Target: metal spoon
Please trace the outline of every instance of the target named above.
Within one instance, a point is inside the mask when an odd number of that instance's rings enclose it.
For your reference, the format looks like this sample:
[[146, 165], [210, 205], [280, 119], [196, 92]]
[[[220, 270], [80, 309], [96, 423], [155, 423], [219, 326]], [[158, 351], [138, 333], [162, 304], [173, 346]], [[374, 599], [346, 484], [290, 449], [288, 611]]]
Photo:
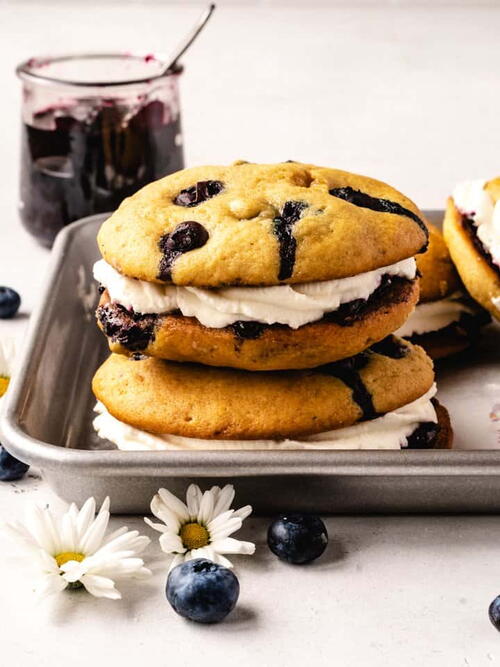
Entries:
[[168, 63], [164, 68], [161, 75], [165, 75], [176, 68], [178, 61], [196, 39], [207, 23], [216, 7], [216, 3], [211, 3], [207, 9], [202, 13], [194, 27], [177, 48], [175, 52], [175, 56]]

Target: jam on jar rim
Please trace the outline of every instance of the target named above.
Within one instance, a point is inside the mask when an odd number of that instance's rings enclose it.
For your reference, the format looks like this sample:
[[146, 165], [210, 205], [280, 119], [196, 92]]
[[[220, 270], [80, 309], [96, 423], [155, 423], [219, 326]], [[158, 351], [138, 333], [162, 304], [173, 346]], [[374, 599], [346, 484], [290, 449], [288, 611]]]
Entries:
[[[43, 85], [49, 85], [66, 86], [74, 88], [93, 88], [118, 87], [139, 84], [149, 84], [156, 80], [180, 75], [184, 69], [182, 65], [176, 64], [174, 68], [164, 72], [163, 68], [167, 58], [161, 54], [155, 55], [150, 53], [132, 52], [98, 52], [94, 53], [87, 53], [32, 57], [21, 63], [16, 68], [16, 74], [20, 79]], [[149, 73], [145, 76], [125, 78], [117, 80], [79, 80], [57, 76], [51, 76], [42, 72], [44, 68], [55, 63], [80, 61], [99, 60], [120, 60], [145, 64], [156, 63], [160, 66], [159, 71]]]

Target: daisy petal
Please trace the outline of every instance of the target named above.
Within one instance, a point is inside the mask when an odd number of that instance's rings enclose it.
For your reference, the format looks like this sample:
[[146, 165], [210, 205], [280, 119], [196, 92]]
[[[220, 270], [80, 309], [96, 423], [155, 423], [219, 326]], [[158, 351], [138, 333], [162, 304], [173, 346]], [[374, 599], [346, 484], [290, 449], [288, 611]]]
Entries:
[[89, 528], [95, 516], [95, 511], [96, 507], [95, 500], [92, 496], [90, 499], [89, 497], [80, 510], [76, 522], [76, 526], [79, 537], [85, 534]]
[[39, 584], [36, 589], [37, 595], [40, 597], [44, 597], [59, 593], [67, 587], [67, 581], [62, 577], [58, 574], [48, 574], [41, 579]]
[[195, 484], [191, 484], [187, 490], [186, 496], [187, 506], [190, 517], [194, 519], [198, 516], [199, 509], [202, 497], [202, 493], [200, 487]]
[[177, 532], [181, 524], [181, 520], [178, 515], [167, 506], [160, 497], [159, 495], [155, 495], [151, 502], [150, 509], [151, 507], [151, 513], [162, 521], [172, 530]]
[[86, 574], [81, 578], [81, 582], [87, 591], [92, 595], [96, 597], [104, 597], [110, 599], [121, 599], [121, 595], [118, 590], [116, 590], [114, 581], [108, 578], [97, 575]]
[[211, 491], [205, 491], [202, 497], [199, 510], [197, 519], [202, 525], [206, 525], [210, 522], [213, 517], [214, 501], [214, 497]]
[[80, 552], [91, 555], [93, 553], [100, 547], [108, 525], [110, 516], [109, 511], [101, 509], [101, 510], [86, 532], [81, 537], [79, 548]]
[[234, 512], [234, 516], [238, 517], [242, 519], [242, 521], [244, 520], [252, 513], [253, 509], [251, 505], [247, 505], [239, 509]]
[[215, 556], [214, 562], [215, 562], [221, 565], [230, 569], [234, 568], [233, 567], [233, 563], [228, 559], [220, 553], [216, 553]]
[[148, 517], [144, 517], [144, 519], [145, 523], [155, 530], [162, 533], [169, 532], [171, 532], [167, 525], [163, 524], [156, 523], [151, 521]]
[[178, 565], [184, 562], [184, 559], [185, 561], [184, 555], [179, 554], [175, 554], [169, 566], [169, 572], [175, 568]]
[[242, 541], [229, 537], [210, 544], [216, 553], [252, 555], [255, 551], [255, 544], [250, 542]]
[[223, 487], [216, 501], [214, 508], [214, 515], [220, 514], [226, 511], [230, 508], [235, 496], [234, 485], [228, 484]]
[[172, 512], [179, 518], [181, 522], [185, 522], [189, 519], [189, 515], [187, 507], [183, 502], [170, 492], [162, 487], [158, 492], [159, 496], [168, 509]]
[[169, 532], [161, 535], [159, 539], [160, 545], [162, 549], [166, 553], [176, 553], [181, 554], [186, 552], [181, 539], [178, 535]]

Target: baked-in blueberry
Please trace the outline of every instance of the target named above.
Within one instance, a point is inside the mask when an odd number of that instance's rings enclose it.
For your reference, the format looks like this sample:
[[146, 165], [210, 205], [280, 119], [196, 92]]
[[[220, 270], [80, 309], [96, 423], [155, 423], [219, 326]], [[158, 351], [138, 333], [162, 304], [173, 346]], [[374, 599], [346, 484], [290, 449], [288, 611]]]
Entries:
[[29, 468], [29, 466], [12, 456], [4, 447], [0, 446], [0, 481], [13, 481], [21, 479], [25, 475]]
[[316, 559], [324, 552], [328, 542], [328, 536], [326, 527], [322, 520], [316, 515], [302, 514], [292, 514], [282, 515], [269, 526], [267, 538], [268, 545], [272, 552], [282, 560], [295, 564], [304, 564]]
[[235, 606], [239, 595], [239, 583], [237, 578], [231, 570], [204, 558], [200, 558], [182, 563], [173, 569], [169, 574], [166, 587], [166, 596], [173, 609], [180, 615], [190, 620], [202, 623], [216, 623], [222, 621], [232, 610]]
[[491, 622], [497, 630], [500, 630], [500, 596], [497, 596], [491, 603], [488, 611], [489, 617]]
[[194, 185], [181, 191], [174, 199], [174, 203], [177, 205], [187, 207], [193, 207], [219, 194], [224, 189], [223, 182], [212, 180], [208, 180], [206, 181], [199, 181]]
[[0, 318], [5, 319], [12, 318], [18, 311], [21, 301], [19, 294], [14, 290], [8, 287], [0, 286]]
[[187, 221], [177, 225], [171, 233], [163, 235], [159, 240], [158, 245], [163, 255], [160, 262], [158, 278], [167, 281], [171, 280], [171, 271], [173, 263], [177, 257], [185, 253], [199, 248], [203, 246], [207, 243], [209, 237], [209, 233], [203, 225], [195, 221]]

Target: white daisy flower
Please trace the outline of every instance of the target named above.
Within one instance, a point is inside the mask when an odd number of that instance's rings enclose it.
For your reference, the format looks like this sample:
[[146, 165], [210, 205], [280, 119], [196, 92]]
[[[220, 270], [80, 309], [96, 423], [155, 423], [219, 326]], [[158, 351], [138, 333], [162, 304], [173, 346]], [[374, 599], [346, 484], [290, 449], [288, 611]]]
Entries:
[[255, 544], [228, 537], [241, 528], [244, 519], [252, 513], [252, 507], [248, 505], [238, 510], [230, 509], [235, 495], [234, 487], [228, 483], [222, 490], [217, 485], [203, 493], [197, 485], [191, 484], [187, 491], [185, 504], [166, 489], [160, 489], [151, 502], [151, 513], [161, 520], [163, 524], [155, 523], [145, 518], [147, 524], [162, 534], [159, 540], [161, 548], [165, 553], [174, 555], [169, 570], [184, 561], [203, 557], [227, 567], [232, 567], [232, 563], [222, 554], [241, 554], [250, 555], [255, 552]]
[[0, 398], [4, 395], [7, 390], [13, 370], [13, 367], [16, 354], [16, 344], [14, 338], [2, 337], [0, 340]]
[[151, 574], [138, 556], [150, 542], [148, 537], [139, 535], [138, 531], [129, 531], [125, 526], [105, 536], [110, 516], [109, 509], [109, 498], [105, 499], [99, 512], [95, 517], [96, 507], [94, 498], [89, 498], [80, 510], [72, 503], [66, 512], [55, 513], [46, 508], [32, 506], [28, 511], [25, 523], [18, 522], [7, 524], [7, 529], [28, 551], [32, 563], [38, 570], [40, 581], [38, 592], [42, 596], [57, 593], [67, 588], [85, 588], [91, 595], [113, 599], [121, 599], [121, 594], [115, 587], [115, 579], [141, 579]]

